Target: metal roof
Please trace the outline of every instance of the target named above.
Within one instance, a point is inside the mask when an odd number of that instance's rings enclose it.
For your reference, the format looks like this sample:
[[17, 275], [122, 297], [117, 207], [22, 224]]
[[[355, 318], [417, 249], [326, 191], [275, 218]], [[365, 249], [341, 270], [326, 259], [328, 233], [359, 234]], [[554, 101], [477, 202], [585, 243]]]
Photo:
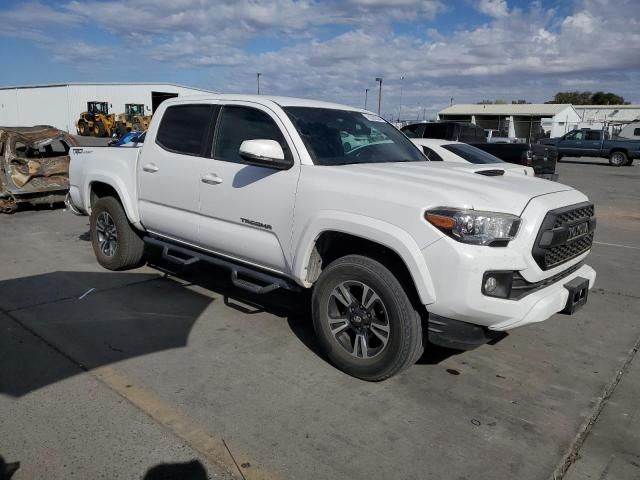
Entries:
[[444, 109], [437, 113], [440, 115], [498, 115], [549, 116], [553, 116], [568, 108], [572, 108], [571, 104], [457, 104]]
[[163, 85], [201, 91], [208, 93], [218, 93], [217, 91], [168, 82], [68, 82], [66, 83], [36, 84], [30, 85], [0, 86], [0, 90], [26, 89], [45, 88], [72, 86], [116, 86], [120, 85], [124, 86], [131, 85], [135, 85], [139, 86], [144, 85]]

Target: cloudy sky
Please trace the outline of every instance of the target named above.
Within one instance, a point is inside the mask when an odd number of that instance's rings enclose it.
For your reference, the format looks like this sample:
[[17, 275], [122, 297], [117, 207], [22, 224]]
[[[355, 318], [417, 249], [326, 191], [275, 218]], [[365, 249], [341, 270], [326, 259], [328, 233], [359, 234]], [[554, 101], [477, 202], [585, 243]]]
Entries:
[[474, 103], [484, 99], [524, 99], [534, 102], [549, 100], [558, 90], [607, 90], [623, 95], [627, 100], [640, 104], [640, 0], [567, 0], [561, 1], [481, 0], [238, 0], [134, 0], [30, 1], [4, 0], [0, 3], [0, 51], [4, 64], [0, 71], [0, 86], [62, 82], [123, 81], [152, 81], [173, 82], [226, 92], [256, 92], [256, 72], [262, 72], [261, 87], [265, 93], [316, 98], [363, 106], [366, 88], [370, 88], [368, 108], [375, 109], [376, 77], [384, 77], [382, 114], [396, 118], [402, 105], [402, 118], [432, 117], [435, 112], [450, 103]]

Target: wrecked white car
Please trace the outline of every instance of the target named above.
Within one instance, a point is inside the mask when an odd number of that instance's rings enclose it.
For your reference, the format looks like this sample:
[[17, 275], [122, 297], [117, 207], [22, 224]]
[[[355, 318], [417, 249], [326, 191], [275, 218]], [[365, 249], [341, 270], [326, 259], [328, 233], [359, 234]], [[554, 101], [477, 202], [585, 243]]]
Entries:
[[0, 127], [0, 212], [9, 213], [15, 211], [21, 203], [35, 204], [53, 204], [63, 202], [69, 187], [68, 175], [70, 147], [78, 146], [77, 141], [67, 133], [49, 126], [38, 126], [34, 127]]

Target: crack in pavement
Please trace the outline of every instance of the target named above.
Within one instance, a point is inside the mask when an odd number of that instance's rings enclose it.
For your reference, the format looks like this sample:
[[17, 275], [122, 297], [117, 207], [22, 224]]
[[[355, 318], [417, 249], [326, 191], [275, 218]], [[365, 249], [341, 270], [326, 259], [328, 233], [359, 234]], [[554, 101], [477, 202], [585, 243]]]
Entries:
[[599, 418], [605, 406], [624, 376], [628, 372], [631, 363], [640, 349], [640, 338], [639, 336], [633, 347], [629, 350], [623, 363], [614, 376], [612, 380], [605, 388], [602, 395], [598, 400], [591, 414], [583, 424], [574, 438], [567, 453], [554, 471], [551, 478], [553, 480], [562, 480], [570, 467], [575, 463], [579, 456], [579, 452]]

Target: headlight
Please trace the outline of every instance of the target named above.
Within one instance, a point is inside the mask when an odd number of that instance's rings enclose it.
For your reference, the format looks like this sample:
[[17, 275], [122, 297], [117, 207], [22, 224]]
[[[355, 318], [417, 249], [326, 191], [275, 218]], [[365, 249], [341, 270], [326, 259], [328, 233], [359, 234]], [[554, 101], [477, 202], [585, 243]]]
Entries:
[[479, 245], [500, 246], [506, 246], [516, 235], [520, 222], [520, 218], [510, 214], [446, 208], [439, 208], [425, 212], [425, 219], [430, 223], [451, 237], [461, 242]]

